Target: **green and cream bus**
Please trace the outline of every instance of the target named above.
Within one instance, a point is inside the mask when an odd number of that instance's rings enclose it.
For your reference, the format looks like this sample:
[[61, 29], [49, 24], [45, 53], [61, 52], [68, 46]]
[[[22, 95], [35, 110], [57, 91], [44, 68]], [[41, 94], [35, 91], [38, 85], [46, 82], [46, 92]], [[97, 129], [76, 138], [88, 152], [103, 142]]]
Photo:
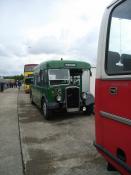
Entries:
[[51, 61], [43, 62], [34, 68], [34, 79], [30, 94], [31, 102], [34, 103], [42, 109], [45, 119], [49, 119], [51, 115], [55, 110], [59, 111], [64, 109], [68, 112], [74, 112], [83, 111], [85, 114], [90, 115], [93, 111], [94, 102], [94, 98], [92, 94], [90, 92], [90, 82], [91, 70], [90, 72], [91, 67], [89, 63], [80, 61], [59, 60], [55, 61]]

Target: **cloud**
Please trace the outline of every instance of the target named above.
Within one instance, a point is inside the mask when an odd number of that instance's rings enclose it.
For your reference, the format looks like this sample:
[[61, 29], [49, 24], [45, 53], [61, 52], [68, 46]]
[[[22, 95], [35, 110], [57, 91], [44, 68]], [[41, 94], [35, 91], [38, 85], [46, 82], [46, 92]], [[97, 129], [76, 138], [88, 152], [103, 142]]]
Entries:
[[59, 59], [62, 57], [65, 59], [79, 59], [89, 61], [95, 65], [96, 57], [99, 26], [100, 26], [100, 21], [104, 10], [111, 0], [101, 0], [98, 4], [97, 0], [57, 0], [53, 1], [41, 0], [38, 1], [34, 0], [30, 1], [22, 0], [24, 1], [12, 0], [13, 3], [8, 0], [5, 1], [0, 1], [0, 22], [1, 20], [0, 35], [1, 40], [0, 49], [0, 64], [2, 64], [2, 67], [0, 67], [0, 73], [10, 74], [23, 72], [23, 68], [24, 64], [31, 63], [39, 63], [45, 60], [52, 59]]
[[97, 33], [95, 29], [92, 29], [92, 31], [79, 39], [74, 42], [71, 47], [69, 51], [71, 53], [75, 55], [75, 56], [87, 61], [88, 61], [95, 65], [96, 63], [97, 52], [98, 36], [98, 31]]
[[9, 56], [10, 58], [13, 57], [22, 57], [27, 55], [27, 49], [25, 45], [21, 44], [20, 45], [20, 40], [17, 44], [17, 41], [15, 44], [11, 43], [10, 42], [2, 45], [1, 43], [0, 46], [0, 57], [5, 57], [5, 60], [7, 57], [7, 61]]
[[7, 50], [9, 51], [12, 56], [21, 57], [23, 57], [27, 55], [27, 49], [26, 44], [25, 46], [22, 42], [21, 44], [19, 40], [18, 44], [17, 42], [14, 44], [10, 44], [7, 46]]
[[1, 43], [0, 46], [0, 56], [1, 56], [5, 57], [9, 55], [7, 50]]
[[64, 53], [66, 49], [64, 46], [64, 44], [62, 40], [58, 39], [57, 38], [53, 36], [48, 36], [50, 37], [45, 37], [41, 38], [37, 41], [33, 43], [29, 44], [28, 48], [28, 52], [32, 54], [45, 54], [43, 53], [48, 54], [57, 54], [55, 53], [59, 54]]
[[62, 29], [61, 33], [59, 37], [51, 36], [38, 37], [40, 38], [36, 41], [37, 40], [31, 40], [27, 42], [27, 50], [30, 55], [30, 61], [31, 59], [33, 63], [37, 61], [40, 62], [51, 59], [60, 59], [61, 57], [65, 59], [72, 59], [88, 61], [94, 65], [96, 64], [97, 43], [98, 41], [98, 30], [96, 33], [96, 30], [95, 25], [90, 32], [88, 32], [83, 36], [76, 38], [76, 40], [73, 36], [73, 39], [68, 39], [68, 37], [71, 38], [72, 36], [71, 37], [72, 32], [65, 30]]
[[18, 60], [16, 61], [17, 60], [11, 57], [6, 57], [6, 58], [2, 56], [0, 56], [0, 65], [2, 65], [0, 68], [0, 75], [11, 75], [12, 73], [17, 71], [17, 68], [16, 67], [18, 63]]

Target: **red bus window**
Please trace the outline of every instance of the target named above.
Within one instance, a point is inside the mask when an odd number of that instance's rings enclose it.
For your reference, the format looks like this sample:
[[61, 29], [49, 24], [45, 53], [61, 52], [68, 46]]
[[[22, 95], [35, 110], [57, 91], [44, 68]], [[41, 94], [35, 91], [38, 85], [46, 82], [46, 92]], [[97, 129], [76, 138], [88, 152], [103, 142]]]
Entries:
[[106, 69], [107, 74], [112, 75], [116, 75], [123, 74], [123, 75], [127, 74], [131, 74], [131, 33], [130, 35], [131, 29], [131, 1], [129, 0], [123, 3], [115, 8], [112, 12], [111, 17], [111, 24], [110, 28], [108, 48], [107, 52]]

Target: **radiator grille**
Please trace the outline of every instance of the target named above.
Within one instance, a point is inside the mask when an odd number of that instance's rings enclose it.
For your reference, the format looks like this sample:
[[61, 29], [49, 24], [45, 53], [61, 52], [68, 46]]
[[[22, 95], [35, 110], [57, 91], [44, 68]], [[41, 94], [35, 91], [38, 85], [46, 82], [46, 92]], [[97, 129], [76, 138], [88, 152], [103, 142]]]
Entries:
[[65, 92], [66, 96], [66, 104], [67, 108], [79, 108], [79, 99], [80, 101], [79, 88], [77, 87], [68, 87], [66, 90], [66, 94]]

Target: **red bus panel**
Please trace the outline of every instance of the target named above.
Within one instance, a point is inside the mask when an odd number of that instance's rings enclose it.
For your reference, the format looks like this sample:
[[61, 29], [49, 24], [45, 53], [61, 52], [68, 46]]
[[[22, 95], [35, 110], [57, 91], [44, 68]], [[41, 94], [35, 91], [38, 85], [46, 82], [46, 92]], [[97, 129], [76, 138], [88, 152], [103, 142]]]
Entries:
[[[95, 93], [96, 99], [95, 103], [96, 109], [95, 107], [96, 119], [96, 146], [100, 152], [104, 155], [108, 162], [112, 162], [113, 165], [120, 170], [122, 174], [127, 175], [131, 174], [131, 81], [129, 80], [101, 80], [97, 79], [96, 82], [96, 95]], [[117, 160], [113, 160], [113, 157], [117, 159], [121, 164], [121, 160], [123, 164], [121, 166]], [[109, 153], [110, 155], [107, 154]]]

